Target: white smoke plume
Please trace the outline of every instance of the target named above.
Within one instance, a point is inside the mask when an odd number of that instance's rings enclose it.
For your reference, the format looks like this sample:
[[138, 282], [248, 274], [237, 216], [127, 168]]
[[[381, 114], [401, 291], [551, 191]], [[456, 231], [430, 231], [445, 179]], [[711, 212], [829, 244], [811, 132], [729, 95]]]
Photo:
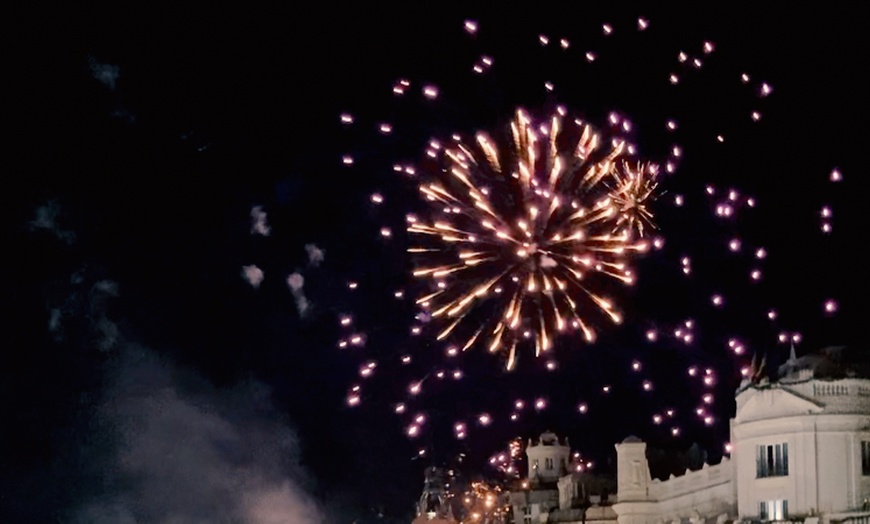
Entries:
[[114, 349], [119, 341], [120, 335], [118, 325], [107, 316], [108, 304], [109, 300], [119, 296], [119, 287], [117, 282], [104, 279], [94, 283], [89, 292], [89, 306], [93, 332], [97, 348], [105, 352]]
[[271, 406], [269, 390], [258, 382], [247, 383], [230, 390], [219, 390], [191, 372], [179, 369], [145, 348], [129, 345], [123, 349], [111, 376], [111, 384], [99, 409], [92, 439], [103, 447], [93, 466], [103, 475], [100, 493], [76, 508], [74, 523], [121, 524], [143, 522], [167, 524], [229, 522], [247, 524], [319, 524], [326, 521], [319, 506], [306, 491], [306, 475], [299, 464], [300, 452], [295, 433]]
[[59, 203], [52, 201], [36, 208], [36, 216], [29, 224], [31, 230], [45, 230], [51, 233], [57, 238], [68, 244], [72, 244], [76, 237], [74, 231], [65, 230], [59, 225], [58, 220], [61, 214], [61, 209]]
[[89, 56], [88, 59], [89, 69], [93, 78], [107, 86], [110, 90], [114, 91], [116, 87], [117, 81], [120, 73], [120, 69], [117, 65], [99, 63], [93, 56]]
[[310, 267], [318, 267], [324, 261], [325, 257], [325, 251], [314, 244], [310, 243], [305, 245], [305, 249], [307, 253], [308, 257], [308, 262]]
[[53, 334], [54, 340], [60, 342], [63, 338], [62, 311], [58, 308], [51, 308], [49, 311], [49, 315], [48, 328], [49, 332]]
[[310, 306], [310, 303], [304, 293], [304, 278], [300, 272], [294, 272], [287, 277], [287, 283], [295, 300], [299, 315], [304, 318]]
[[242, 276], [253, 288], [258, 289], [264, 278], [264, 273], [258, 266], [254, 265], [247, 265], [242, 267]]
[[252, 222], [251, 229], [251, 234], [266, 236], [270, 235], [271, 229], [267, 221], [267, 215], [262, 206], [254, 206], [251, 210], [251, 218]]

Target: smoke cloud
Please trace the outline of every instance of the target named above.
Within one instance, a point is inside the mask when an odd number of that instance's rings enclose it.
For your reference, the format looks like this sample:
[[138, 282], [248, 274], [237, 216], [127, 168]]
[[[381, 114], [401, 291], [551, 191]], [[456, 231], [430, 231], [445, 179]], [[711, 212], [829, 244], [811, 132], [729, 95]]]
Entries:
[[114, 91], [116, 87], [117, 81], [120, 73], [120, 69], [117, 65], [99, 63], [93, 56], [88, 56], [88, 63], [91, 74], [96, 80], [107, 86], [110, 90]]
[[59, 225], [58, 220], [61, 214], [61, 207], [57, 202], [52, 201], [36, 208], [36, 217], [29, 223], [30, 231], [43, 230], [48, 231], [60, 240], [68, 244], [72, 244], [75, 240], [76, 236], [74, 232], [69, 230], [64, 229]]
[[258, 266], [254, 265], [247, 265], [242, 267], [242, 276], [253, 288], [258, 289], [264, 278], [264, 273]]
[[314, 244], [306, 244], [305, 247], [308, 257], [308, 262], [310, 267], [318, 267], [324, 261], [325, 257], [325, 251]]
[[269, 389], [257, 382], [246, 383], [229, 390], [219, 390], [192, 372], [182, 370], [145, 348], [129, 344], [122, 351], [111, 376], [111, 385], [96, 417], [100, 434], [93, 435], [93, 441], [106, 443], [96, 460], [102, 473], [104, 490], [76, 509], [74, 522], [96, 524], [150, 522], [162, 524], [232, 522], [256, 524], [288, 523], [309, 524], [326, 522], [318, 505], [307, 493], [306, 477], [299, 463], [300, 451], [296, 435], [271, 406]]
[[310, 307], [310, 303], [304, 293], [304, 278], [302, 274], [298, 272], [294, 272], [287, 277], [287, 284], [295, 300], [298, 312], [301, 317], [305, 317]]
[[251, 219], [252, 223], [251, 228], [251, 234], [266, 236], [270, 235], [271, 229], [267, 222], [267, 215], [262, 206], [254, 206], [251, 210]]

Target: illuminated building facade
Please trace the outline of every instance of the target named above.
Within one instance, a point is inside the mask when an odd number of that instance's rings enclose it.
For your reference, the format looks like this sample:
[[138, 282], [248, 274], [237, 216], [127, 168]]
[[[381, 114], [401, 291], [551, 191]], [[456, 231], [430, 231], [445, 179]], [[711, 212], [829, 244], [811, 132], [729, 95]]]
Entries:
[[731, 421], [731, 458], [666, 480], [651, 479], [645, 444], [632, 436], [617, 445], [618, 502], [613, 506], [620, 524], [704, 524], [734, 522], [784, 522], [870, 524], [870, 381], [839, 365], [828, 356], [813, 355], [797, 359], [793, 349], [790, 358], [779, 370], [777, 382], [745, 380], [736, 393], [736, 415]]
[[510, 494], [513, 524], [563, 523], [582, 524], [717, 524], [775, 522], [802, 522], [806, 524], [870, 524], [870, 380], [865, 370], [859, 373], [837, 362], [837, 348], [829, 348], [821, 354], [796, 358], [793, 348], [789, 360], [777, 370], [778, 380], [746, 379], [736, 393], [736, 414], [730, 422], [730, 454], [714, 465], [704, 464], [701, 468], [662, 480], [651, 477], [646, 444], [633, 436], [616, 445], [617, 467], [616, 496], [604, 480], [568, 471], [569, 444], [547, 433], [527, 448], [530, 476], [516, 485]]

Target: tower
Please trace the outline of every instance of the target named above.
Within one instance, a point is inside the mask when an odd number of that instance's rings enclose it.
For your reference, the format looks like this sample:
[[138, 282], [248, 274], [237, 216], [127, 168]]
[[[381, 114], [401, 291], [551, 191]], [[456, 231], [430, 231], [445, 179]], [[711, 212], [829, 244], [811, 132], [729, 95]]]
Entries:
[[422, 493], [417, 505], [417, 515], [431, 520], [437, 517], [446, 517], [450, 513], [449, 503], [447, 499], [447, 486], [448, 476], [446, 471], [435, 466], [427, 468], [424, 472], [424, 485]]
[[569, 466], [570, 448], [566, 437], [564, 445], [555, 434], [548, 431], [541, 434], [537, 442], [533, 443], [530, 438], [526, 451], [528, 462], [529, 480], [533, 483], [554, 483], [568, 472]]

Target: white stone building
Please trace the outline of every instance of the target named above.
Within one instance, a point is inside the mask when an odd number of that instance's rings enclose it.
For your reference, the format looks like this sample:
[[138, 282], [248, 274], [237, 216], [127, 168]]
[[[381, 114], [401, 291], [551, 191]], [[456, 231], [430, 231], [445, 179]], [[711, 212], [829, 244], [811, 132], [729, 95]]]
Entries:
[[713, 524], [790, 521], [811, 524], [870, 524], [870, 379], [861, 378], [822, 356], [795, 357], [793, 349], [789, 361], [780, 368], [778, 381], [744, 381], [736, 394], [736, 413], [731, 422], [731, 458], [725, 457], [721, 462], [663, 480], [651, 478], [645, 443], [632, 436], [617, 445], [617, 491], [615, 496], [586, 476], [568, 473], [570, 448], [549, 432], [527, 447], [530, 475], [510, 492], [513, 524], [563, 523], [608, 524]]
[[620, 524], [643, 524], [788, 521], [815, 524], [839, 523], [870, 524], [870, 380], [853, 376], [843, 369], [832, 376], [830, 362], [818, 357], [796, 358], [792, 350], [791, 359], [781, 368], [779, 381], [744, 382], [736, 393], [736, 415], [731, 421], [731, 459], [662, 481], [650, 477], [645, 443], [632, 437], [617, 445], [618, 502], [613, 506]]
[[529, 472], [528, 478], [516, 483], [510, 491], [510, 502], [512, 510], [512, 523], [519, 524], [555, 523], [616, 524], [616, 516], [609, 504], [613, 499], [607, 495], [615, 490], [615, 483], [588, 474], [571, 471], [570, 448], [567, 438], [562, 442], [554, 433], [545, 432], [536, 440], [529, 440], [526, 450]]

